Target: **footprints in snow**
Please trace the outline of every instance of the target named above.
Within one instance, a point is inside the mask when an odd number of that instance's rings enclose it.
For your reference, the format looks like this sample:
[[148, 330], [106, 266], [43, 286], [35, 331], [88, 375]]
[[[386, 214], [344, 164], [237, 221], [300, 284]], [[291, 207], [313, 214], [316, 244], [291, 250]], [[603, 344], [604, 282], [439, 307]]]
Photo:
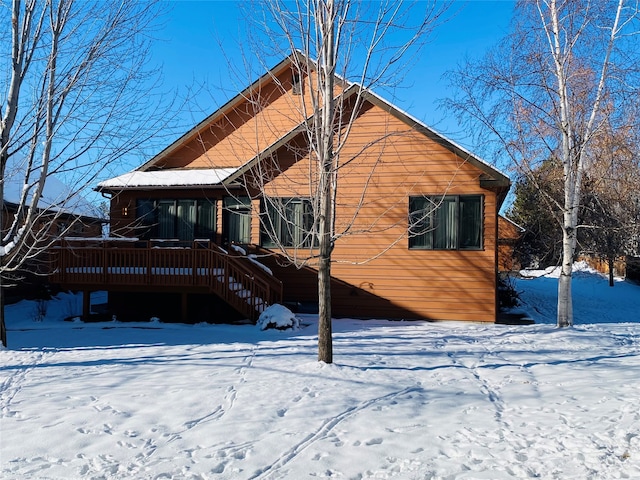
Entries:
[[[282, 452], [274, 462], [257, 472], [251, 479], [264, 479], [271, 478], [276, 472], [284, 467], [317, 442], [324, 440], [331, 442], [337, 447], [341, 447], [345, 444], [340, 438], [336, 430], [339, 425], [347, 421], [362, 411], [371, 410], [382, 404], [393, 402], [404, 396], [410, 396], [415, 392], [422, 389], [418, 386], [413, 386], [362, 402], [332, 417], [328, 418], [313, 432], [286, 451]], [[383, 444], [383, 438], [375, 437], [364, 441], [364, 446], [373, 447]], [[352, 445], [358, 447], [363, 445], [362, 441], [358, 440]], [[324, 454], [318, 454], [313, 459], [318, 460], [324, 458]]]
[[292, 406], [285, 408], [281, 408], [276, 411], [277, 416], [281, 418], [285, 416], [294, 405], [297, 404], [306, 399], [312, 399], [318, 397], [318, 393], [312, 390], [308, 387], [304, 387], [301, 392], [301, 393], [292, 398]]

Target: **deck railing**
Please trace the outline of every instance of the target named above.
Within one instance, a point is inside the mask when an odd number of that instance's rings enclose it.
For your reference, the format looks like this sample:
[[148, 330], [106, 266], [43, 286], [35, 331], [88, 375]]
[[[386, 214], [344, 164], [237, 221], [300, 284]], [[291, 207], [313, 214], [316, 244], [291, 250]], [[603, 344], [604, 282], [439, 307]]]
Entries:
[[194, 287], [215, 293], [240, 312], [255, 320], [268, 305], [282, 302], [282, 283], [247, 257], [233, 251], [229, 252], [209, 241], [196, 241], [187, 243], [176, 241], [99, 240], [63, 239], [53, 247], [51, 282], [66, 286], [108, 289], [113, 286], [148, 287], [186, 289]]

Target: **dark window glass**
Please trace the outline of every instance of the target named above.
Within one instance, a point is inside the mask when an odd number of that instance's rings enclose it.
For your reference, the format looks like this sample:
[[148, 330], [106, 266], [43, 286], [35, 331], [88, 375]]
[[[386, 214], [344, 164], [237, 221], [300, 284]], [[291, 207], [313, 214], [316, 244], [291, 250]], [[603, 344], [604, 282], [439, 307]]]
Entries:
[[286, 247], [309, 248], [317, 244], [313, 230], [314, 224], [314, 218], [311, 204], [308, 199], [294, 198], [272, 198], [264, 200], [262, 206], [261, 241], [263, 246], [272, 247], [281, 246]]
[[138, 199], [136, 207], [136, 217], [139, 230], [139, 237], [145, 239], [175, 239], [183, 241], [191, 241], [196, 238], [205, 239], [213, 239], [215, 234], [216, 216], [215, 204], [208, 200], [178, 199], [160, 199], [156, 200], [144, 199]]
[[199, 200], [197, 204], [197, 209], [196, 238], [201, 239], [213, 239], [216, 231], [216, 212], [215, 203], [207, 200]]
[[142, 239], [150, 239], [154, 234], [155, 230], [155, 226], [157, 222], [155, 208], [155, 204], [153, 200], [143, 199], [138, 199], [136, 205], [136, 226], [135, 224], [136, 231], [135, 235]]
[[443, 249], [447, 250], [462, 249], [482, 249], [482, 228], [483, 224], [482, 211], [482, 195], [469, 195], [465, 196], [433, 196], [409, 197], [409, 249]]
[[224, 197], [223, 225], [223, 235], [226, 243], [247, 244], [251, 242], [251, 199], [248, 197]]

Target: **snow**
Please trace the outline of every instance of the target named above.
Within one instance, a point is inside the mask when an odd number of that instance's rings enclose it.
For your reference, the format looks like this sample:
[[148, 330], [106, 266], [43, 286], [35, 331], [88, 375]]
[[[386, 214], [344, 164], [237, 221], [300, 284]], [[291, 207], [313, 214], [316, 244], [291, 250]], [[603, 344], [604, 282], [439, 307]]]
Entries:
[[[599, 274], [584, 262], [577, 262], [573, 268], [573, 281], [572, 286], [574, 315], [576, 324], [590, 323], [605, 323], [636, 322], [640, 321], [640, 287], [631, 283], [626, 282], [619, 278], [615, 278], [615, 288], [608, 287], [608, 277]], [[527, 313], [538, 323], [550, 323], [555, 324], [557, 301], [557, 280], [560, 274], [560, 267], [552, 267], [545, 270], [521, 271], [523, 278], [517, 283], [517, 290], [522, 290], [522, 299], [528, 304]]]
[[[101, 218], [101, 215], [96, 206], [91, 203], [79, 192], [74, 190], [77, 186], [73, 187], [65, 184], [53, 175], [48, 175], [38, 204], [38, 208], [58, 212], [84, 216], [94, 218]], [[4, 180], [4, 201], [9, 203], [16, 204], [20, 202], [24, 187], [24, 177], [23, 173], [26, 167], [22, 164], [25, 160], [19, 160], [12, 157], [11, 164], [7, 166], [7, 171]], [[28, 197], [30, 202], [31, 194]]]
[[268, 307], [261, 313], [257, 322], [257, 326], [262, 330], [272, 328], [284, 330], [285, 329], [298, 329], [300, 324], [299, 320], [287, 307], [277, 304]]
[[237, 168], [215, 168], [213, 169], [182, 169], [150, 171], [132, 171], [111, 179], [99, 183], [98, 187], [98, 191], [114, 189], [164, 187], [173, 186], [185, 187], [217, 185], [237, 171]]
[[[342, 320], [334, 321], [334, 364], [317, 363], [317, 318], [301, 314], [299, 330], [263, 330], [253, 325], [137, 323], [83, 323], [62, 321], [82, 310], [80, 297], [62, 294], [47, 303], [45, 319], [35, 322], [36, 303], [26, 301], [7, 307], [9, 349], [0, 350], [0, 477], [4, 479], [124, 479], [291, 479], [314, 478], [369, 479], [597, 479], [640, 478], [640, 323], [640, 287], [620, 280], [610, 289], [605, 278], [580, 267], [574, 280], [575, 328], [557, 329], [553, 324], [557, 283], [554, 272], [532, 272], [515, 283], [536, 325], [518, 326], [449, 322], [443, 323]], [[104, 301], [96, 295], [92, 303]]]

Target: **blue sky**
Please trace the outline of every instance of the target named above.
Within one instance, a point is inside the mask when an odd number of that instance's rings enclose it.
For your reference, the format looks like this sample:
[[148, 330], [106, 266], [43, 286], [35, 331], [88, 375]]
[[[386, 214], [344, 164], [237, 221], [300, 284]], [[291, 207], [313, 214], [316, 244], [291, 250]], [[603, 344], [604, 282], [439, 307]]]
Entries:
[[[158, 39], [152, 50], [152, 62], [162, 66], [164, 74], [163, 89], [177, 92], [179, 98], [190, 97], [189, 106], [181, 108], [176, 122], [186, 129], [203, 119], [248, 84], [248, 79], [240, 80], [229, 73], [227, 58], [238, 58], [239, 46], [246, 42], [246, 26], [236, 2], [219, 0], [176, 0], [167, 3], [169, 11], [156, 35]], [[386, 98], [404, 110], [453, 139], [467, 146], [463, 134], [457, 130], [457, 121], [445, 112], [436, 108], [438, 100], [448, 96], [447, 86], [441, 76], [448, 70], [453, 69], [465, 56], [478, 57], [507, 33], [514, 5], [514, 1], [500, 0], [455, 1], [450, 13], [451, 19], [436, 30], [431, 42], [423, 49], [419, 59], [407, 74], [395, 98]]]

